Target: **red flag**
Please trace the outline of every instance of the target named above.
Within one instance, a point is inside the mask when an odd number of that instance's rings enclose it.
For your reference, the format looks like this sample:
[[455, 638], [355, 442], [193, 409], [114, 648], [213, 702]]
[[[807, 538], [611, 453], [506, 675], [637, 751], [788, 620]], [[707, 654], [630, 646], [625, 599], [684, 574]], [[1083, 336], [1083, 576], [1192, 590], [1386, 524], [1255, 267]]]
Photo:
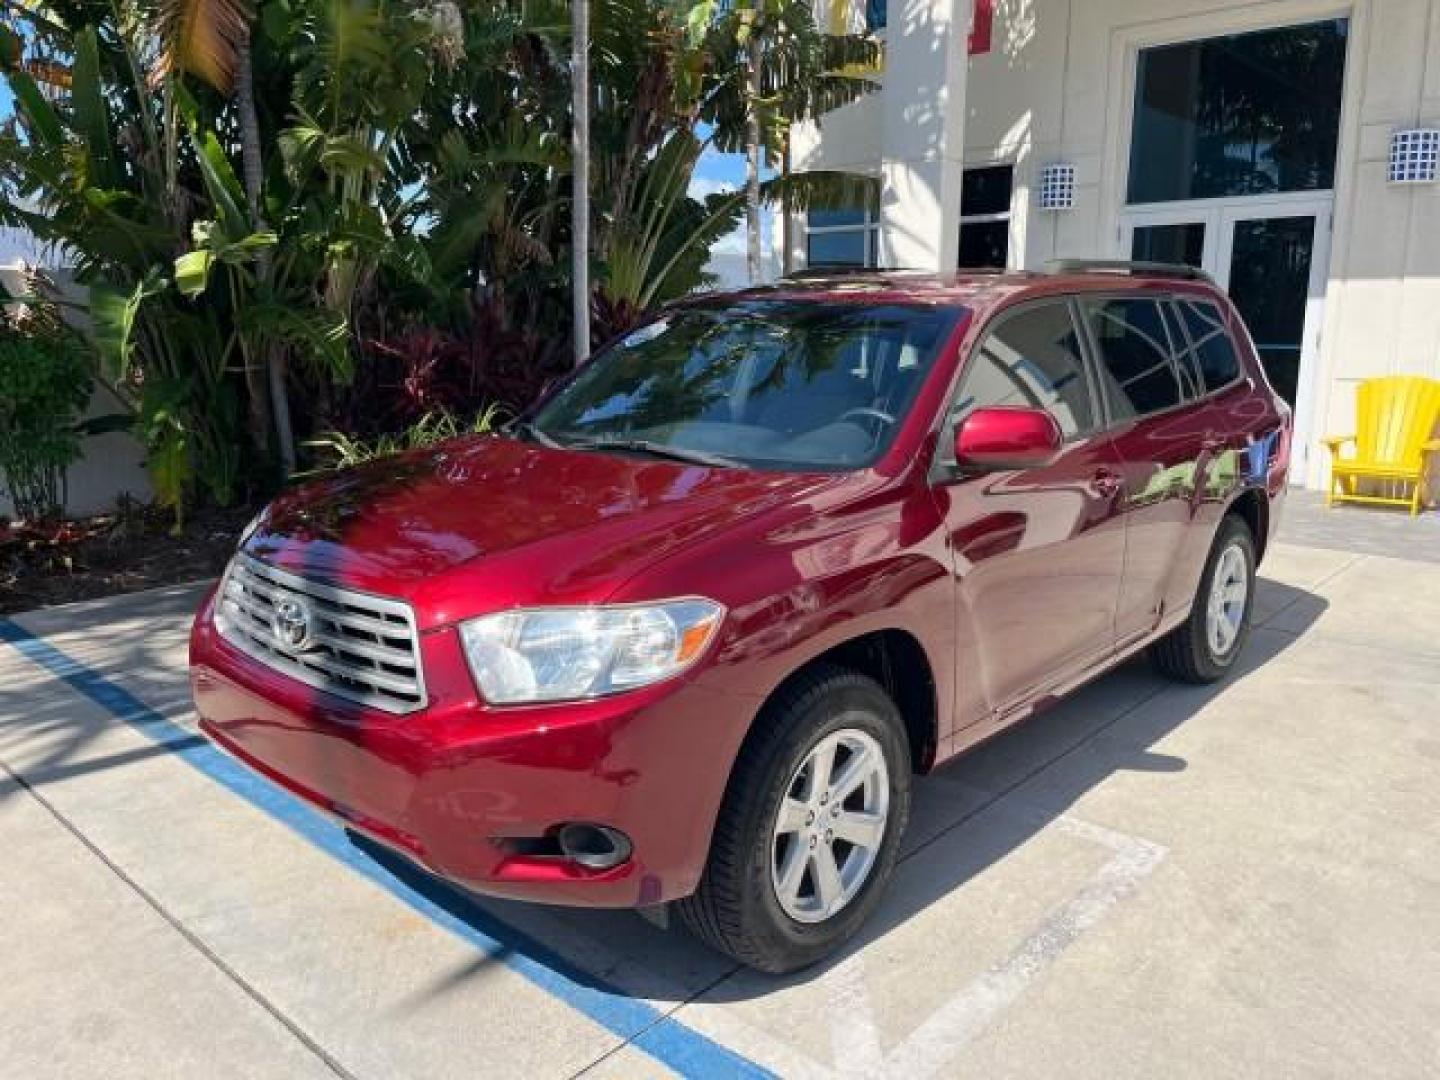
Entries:
[[992, 48], [992, 37], [994, 17], [994, 0], [974, 0], [973, 19], [968, 45], [969, 55], [987, 54]]

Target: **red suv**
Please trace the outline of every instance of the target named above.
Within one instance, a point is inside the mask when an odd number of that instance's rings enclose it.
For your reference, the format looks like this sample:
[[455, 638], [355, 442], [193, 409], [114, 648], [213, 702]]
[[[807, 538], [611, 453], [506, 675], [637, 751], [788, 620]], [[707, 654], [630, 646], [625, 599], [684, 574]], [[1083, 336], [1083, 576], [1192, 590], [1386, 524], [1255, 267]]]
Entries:
[[1031, 275], [932, 277], [886, 274], [809, 280], [680, 304], [603, 351], [504, 433], [455, 441], [314, 482], [279, 499], [259, 517], [194, 624], [192, 687], [205, 732], [228, 751], [363, 834], [474, 891], [562, 904], [647, 907], [666, 904], [709, 944], [760, 970], [783, 972], [817, 961], [854, 932], [879, 902], [907, 824], [912, 780], [1145, 648], [1166, 675], [1207, 683], [1233, 667], [1247, 637], [1256, 566], [1276, 526], [1289, 452], [1290, 412], [1267, 383], [1248, 335], [1226, 297], [1201, 276], [1156, 267], [1106, 264]]

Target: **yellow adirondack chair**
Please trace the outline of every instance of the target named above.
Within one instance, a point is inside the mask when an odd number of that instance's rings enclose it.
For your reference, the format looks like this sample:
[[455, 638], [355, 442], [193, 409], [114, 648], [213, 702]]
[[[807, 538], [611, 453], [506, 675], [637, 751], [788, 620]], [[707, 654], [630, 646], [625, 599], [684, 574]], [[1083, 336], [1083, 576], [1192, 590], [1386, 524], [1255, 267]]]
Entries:
[[[1440, 451], [1440, 439], [1431, 437], [1440, 414], [1440, 381], [1417, 376], [1392, 376], [1364, 381], [1357, 391], [1357, 434], [1323, 439], [1331, 454], [1331, 476], [1326, 506], [1341, 501], [1407, 506], [1413, 516], [1419, 512], [1429, 454]], [[1355, 453], [1343, 457], [1340, 448], [1353, 442]], [[1380, 493], [1362, 491], [1366, 482], [1373, 482]]]

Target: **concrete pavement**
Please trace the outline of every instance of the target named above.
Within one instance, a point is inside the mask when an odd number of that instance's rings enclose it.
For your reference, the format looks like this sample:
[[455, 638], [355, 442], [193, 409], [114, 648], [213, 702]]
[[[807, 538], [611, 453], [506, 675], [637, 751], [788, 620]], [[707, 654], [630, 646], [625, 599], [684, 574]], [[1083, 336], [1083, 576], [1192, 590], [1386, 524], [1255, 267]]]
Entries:
[[1288, 495], [1281, 532], [1288, 544], [1418, 561], [1440, 562], [1440, 511], [1427, 511], [1413, 518], [1405, 509], [1349, 503], [1326, 507], [1324, 492], [1293, 488]]
[[467, 900], [398, 863], [354, 848], [339, 829], [231, 764], [193, 734], [184, 681], [184, 638], [195, 589], [166, 590], [22, 616], [0, 658], [0, 912], [0, 1075], [33, 1077], [215, 1075], [396, 1077], [721, 1075], [1022, 1077], [1287, 1076], [1431, 1077], [1440, 1072], [1440, 603], [1440, 565], [1280, 544], [1266, 563], [1254, 634], [1241, 672], [1218, 688], [1174, 687], [1133, 663], [924, 782], [897, 881], [865, 938], [831, 966], [782, 981], [754, 975], [626, 913], [578, 912]]

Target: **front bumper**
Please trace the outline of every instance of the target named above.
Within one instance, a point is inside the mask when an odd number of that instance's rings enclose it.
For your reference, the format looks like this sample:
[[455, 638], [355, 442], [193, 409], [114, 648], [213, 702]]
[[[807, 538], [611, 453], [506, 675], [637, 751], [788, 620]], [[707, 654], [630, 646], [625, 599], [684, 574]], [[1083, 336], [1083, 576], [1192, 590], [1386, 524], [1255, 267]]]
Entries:
[[[444, 877], [482, 893], [562, 904], [611, 907], [645, 906], [688, 896], [698, 884], [729, 771], [758, 703], [709, 686], [703, 670], [661, 686], [592, 702], [524, 708], [489, 708], [477, 700], [454, 629], [423, 634], [420, 649], [430, 685], [426, 710], [401, 717], [359, 706], [287, 678], [232, 647], [214, 631], [209, 597], [197, 616], [191, 639], [191, 685], [203, 732], [223, 748], [305, 800]], [[588, 870], [547, 850], [546, 841], [566, 822], [594, 823], [622, 830], [634, 846], [629, 860], [607, 871]]]

